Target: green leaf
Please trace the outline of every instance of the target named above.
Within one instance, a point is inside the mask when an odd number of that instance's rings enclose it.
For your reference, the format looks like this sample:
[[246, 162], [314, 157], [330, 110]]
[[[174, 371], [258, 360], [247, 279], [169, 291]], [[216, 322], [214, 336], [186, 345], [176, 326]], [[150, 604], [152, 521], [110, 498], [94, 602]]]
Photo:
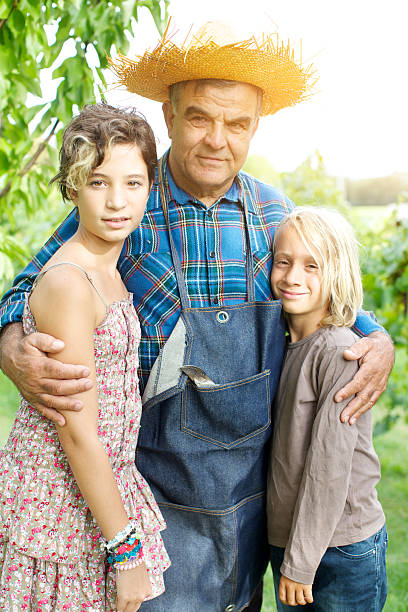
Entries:
[[8, 15], [10, 10], [9, 2], [8, 2], [5, 0], [0, 0], [0, 19], [7, 18]]
[[0, 150], [0, 170], [3, 172], [7, 171], [9, 168], [9, 161], [8, 157], [5, 152]]
[[10, 81], [4, 77], [2, 73], [0, 71], [0, 109], [3, 110], [7, 105], [8, 101], [6, 97], [8, 91], [10, 87]]
[[20, 32], [24, 30], [25, 24], [25, 18], [23, 13], [19, 10], [14, 10], [12, 14], [10, 19], [12, 26], [18, 32]]
[[7, 74], [11, 70], [13, 66], [10, 65], [10, 51], [6, 49], [0, 47], [0, 71], [3, 75]]
[[126, 0], [121, 3], [121, 13], [122, 20], [125, 25], [125, 27], [129, 27], [131, 18], [134, 14], [134, 12], [136, 4], [136, 0]]
[[13, 74], [12, 79], [16, 82], [20, 83], [25, 88], [26, 92], [29, 92], [39, 97], [42, 97], [42, 92], [40, 84], [37, 79], [32, 79], [26, 76], [20, 72], [20, 73]]

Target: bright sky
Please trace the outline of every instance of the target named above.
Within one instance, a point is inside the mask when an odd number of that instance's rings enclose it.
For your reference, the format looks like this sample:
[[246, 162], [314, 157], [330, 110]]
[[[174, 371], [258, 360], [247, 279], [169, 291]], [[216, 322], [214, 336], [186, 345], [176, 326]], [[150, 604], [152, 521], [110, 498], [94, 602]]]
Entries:
[[[298, 50], [296, 42], [302, 39], [302, 52], [304, 63], [314, 62], [320, 74], [316, 95], [308, 101], [263, 119], [251, 146], [251, 153], [265, 155], [276, 169], [290, 171], [316, 150], [320, 152], [330, 173], [354, 178], [382, 176], [395, 171], [408, 171], [408, 123], [407, 118], [408, 84], [408, 0], [267, 0], [170, 0], [170, 14], [179, 30], [186, 33], [193, 23], [196, 29], [207, 20], [222, 19], [231, 23], [244, 39], [261, 32], [278, 32], [285, 41], [289, 38]], [[142, 110], [152, 125], [159, 139], [160, 153], [169, 145], [159, 104], [122, 92], [108, 94], [112, 101], [124, 104], [133, 104]], [[140, 53], [147, 47], [155, 44], [157, 36], [150, 14], [140, 12], [140, 21], [136, 26], [133, 52]]]

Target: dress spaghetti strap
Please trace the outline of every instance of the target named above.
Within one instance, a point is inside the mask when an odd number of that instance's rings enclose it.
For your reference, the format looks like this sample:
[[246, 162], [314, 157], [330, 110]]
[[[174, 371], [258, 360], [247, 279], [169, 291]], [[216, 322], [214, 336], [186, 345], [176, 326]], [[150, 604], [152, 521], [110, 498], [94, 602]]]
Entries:
[[59, 262], [55, 263], [44, 269], [39, 273], [34, 282], [31, 291], [33, 291], [38, 283], [47, 271], [59, 266], [64, 265], [70, 265], [75, 267], [82, 271], [102, 301], [104, 305], [106, 310], [108, 309], [108, 305], [105, 300], [101, 293], [95, 285], [92, 279], [89, 275], [86, 270], [79, 265], [75, 263], [66, 261], [68, 262]]

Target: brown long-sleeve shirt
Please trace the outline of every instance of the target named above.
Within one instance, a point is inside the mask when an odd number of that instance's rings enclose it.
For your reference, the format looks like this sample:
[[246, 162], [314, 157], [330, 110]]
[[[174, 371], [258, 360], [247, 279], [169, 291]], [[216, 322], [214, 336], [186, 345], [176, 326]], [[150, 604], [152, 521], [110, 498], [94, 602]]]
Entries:
[[328, 547], [346, 545], [366, 539], [381, 528], [385, 520], [375, 487], [380, 477], [380, 465], [372, 444], [372, 427], [370, 411], [361, 416], [353, 427], [340, 421], [340, 413], [349, 400], [339, 403], [334, 402], [334, 394], [352, 379], [357, 369], [356, 361], [346, 361], [343, 357], [344, 349], [349, 347], [359, 338], [348, 328], [329, 327], [320, 329], [299, 342], [289, 344], [286, 355], [276, 399], [274, 436], [269, 469], [267, 506], [269, 544], [286, 548], [281, 572], [290, 579], [311, 585], [320, 560]]

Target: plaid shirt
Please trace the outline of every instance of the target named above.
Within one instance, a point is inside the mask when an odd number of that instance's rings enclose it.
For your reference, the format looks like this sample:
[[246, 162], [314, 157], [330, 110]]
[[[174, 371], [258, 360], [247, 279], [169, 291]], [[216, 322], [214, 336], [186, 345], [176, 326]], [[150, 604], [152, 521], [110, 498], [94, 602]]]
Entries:
[[[169, 220], [175, 244], [179, 254], [189, 297], [192, 307], [206, 307], [218, 304], [230, 305], [246, 301], [245, 251], [246, 247], [244, 214], [239, 184], [236, 179], [224, 196], [208, 208], [179, 188], [168, 171], [167, 180], [172, 199], [169, 204]], [[139, 351], [142, 387], [158, 354], [174, 327], [180, 315], [180, 300], [171, 255], [167, 229], [162, 207], [157, 174], [141, 225], [127, 239], [117, 266], [129, 291], [133, 294], [142, 329], [142, 338]], [[274, 232], [282, 217], [294, 208], [293, 202], [275, 189], [240, 171], [238, 176], [248, 191], [247, 203], [255, 280], [255, 299], [262, 302], [271, 298], [269, 278], [272, 265], [272, 248]], [[21, 320], [24, 306], [24, 293], [29, 292], [34, 278], [52, 255], [76, 230], [77, 222], [73, 210], [37, 255], [16, 279], [13, 288], [5, 294], [0, 304], [0, 326]], [[355, 331], [364, 335], [382, 328], [364, 313], [357, 318]]]

